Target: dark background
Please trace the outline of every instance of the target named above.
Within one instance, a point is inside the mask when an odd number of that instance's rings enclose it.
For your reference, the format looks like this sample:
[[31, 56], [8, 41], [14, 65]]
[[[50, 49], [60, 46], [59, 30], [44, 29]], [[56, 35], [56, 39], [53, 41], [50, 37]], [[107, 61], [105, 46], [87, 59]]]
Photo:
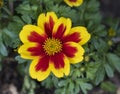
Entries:
[[120, 17], [120, 0], [100, 0], [101, 4], [101, 7], [100, 7], [102, 15], [105, 17], [109, 17], [110, 16], [114, 18], [119, 17]]

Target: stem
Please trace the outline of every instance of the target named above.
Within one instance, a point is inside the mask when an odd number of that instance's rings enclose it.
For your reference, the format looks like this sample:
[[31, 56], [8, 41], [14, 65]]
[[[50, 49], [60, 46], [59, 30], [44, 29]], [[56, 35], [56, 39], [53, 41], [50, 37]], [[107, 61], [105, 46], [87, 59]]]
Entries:
[[8, 2], [9, 4], [9, 8], [11, 12], [12, 16], [14, 13], [14, 7], [13, 0], [9, 0]]

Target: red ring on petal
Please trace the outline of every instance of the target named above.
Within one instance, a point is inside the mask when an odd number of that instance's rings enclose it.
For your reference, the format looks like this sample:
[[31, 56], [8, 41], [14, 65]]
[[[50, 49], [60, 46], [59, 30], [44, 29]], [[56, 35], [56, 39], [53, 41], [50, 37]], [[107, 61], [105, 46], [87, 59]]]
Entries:
[[63, 38], [62, 39], [63, 43], [66, 42], [73, 41], [71, 42], [76, 42], [77, 43], [81, 41], [80, 34], [81, 33], [75, 32], [71, 34], [66, 36]]
[[52, 37], [52, 32], [54, 24], [55, 24], [52, 17], [50, 15], [49, 20], [49, 22], [45, 22], [44, 26], [46, 34], [49, 36], [47, 37]]
[[37, 44], [36, 47], [31, 47], [27, 49], [30, 53], [31, 51], [31, 55], [34, 56], [40, 56], [45, 54], [43, 48], [41, 44]]
[[53, 56], [51, 56], [51, 60], [50, 58], [51, 62], [55, 63], [54, 64], [54, 67], [57, 69], [64, 68], [65, 65], [64, 60], [64, 54], [62, 53], [58, 53]]
[[43, 43], [45, 40], [45, 36], [42, 36], [37, 33], [38, 32], [32, 31], [28, 37], [28, 39], [30, 42], [34, 42]]
[[68, 0], [71, 2], [76, 2], [78, 0]]
[[77, 51], [78, 50], [74, 47], [73, 47], [66, 43], [64, 43], [63, 46], [63, 52], [66, 56], [71, 58], [75, 56], [75, 54]]
[[46, 71], [48, 69], [49, 65], [49, 56], [45, 56], [41, 57], [35, 67], [36, 72], [37, 71], [41, 71], [39, 70], [43, 71]]

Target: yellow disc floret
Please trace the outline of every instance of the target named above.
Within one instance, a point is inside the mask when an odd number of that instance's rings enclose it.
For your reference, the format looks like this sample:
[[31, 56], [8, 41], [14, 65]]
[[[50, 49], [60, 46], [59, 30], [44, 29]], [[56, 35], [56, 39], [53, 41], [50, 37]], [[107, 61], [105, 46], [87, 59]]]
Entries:
[[54, 55], [56, 53], [60, 52], [62, 49], [62, 45], [60, 40], [59, 39], [51, 38], [47, 38], [44, 43], [43, 47], [46, 54], [50, 56], [50, 55]]

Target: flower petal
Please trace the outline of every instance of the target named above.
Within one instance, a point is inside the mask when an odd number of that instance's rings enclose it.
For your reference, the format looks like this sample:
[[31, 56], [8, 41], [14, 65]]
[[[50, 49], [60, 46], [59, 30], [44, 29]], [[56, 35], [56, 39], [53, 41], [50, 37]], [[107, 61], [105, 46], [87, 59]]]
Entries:
[[80, 6], [83, 2], [83, 0], [64, 0], [64, 2], [65, 2], [71, 7], [76, 6]]
[[43, 50], [42, 45], [41, 45], [37, 43], [27, 43], [23, 44], [18, 50], [19, 55], [20, 54], [22, 58], [28, 59], [32, 59], [38, 57], [36, 56], [40, 56], [44, 54]]
[[62, 39], [64, 43], [65, 42], [69, 42], [70, 41], [78, 43], [81, 45], [85, 44], [90, 38], [90, 35], [85, 27], [79, 26], [77, 27], [75, 27], [71, 29], [69, 34]]
[[50, 68], [53, 73], [56, 77], [60, 77], [59, 78], [64, 76], [64, 74], [67, 75], [69, 75], [70, 71], [70, 66], [68, 58], [62, 53], [57, 53], [59, 54], [55, 54], [55, 55], [51, 57], [50, 64]]
[[77, 30], [80, 31], [81, 41], [78, 43], [81, 45], [85, 44], [90, 38], [91, 36], [88, 32], [86, 28], [81, 26], [82, 27], [76, 27], [71, 30], [71, 32], [75, 30], [75, 29], [79, 29]]
[[21, 40], [23, 43], [30, 42], [34, 42], [43, 43], [43, 40], [44, 42], [46, 35], [45, 37], [45, 32], [43, 31], [38, 27], [34, 25], [25, 25], [21, 31], [19, 35]]
[[33, 79], [38, 79], [36, 80], [41, 81], [45, 79], [49, 76], [50, 72], [49, 63], [49, 58], [45, 56], [41, 57], [43, 58], [38, 58], [34, 59], [30, 65], [29, 71], [30, 75]]
[[61, 17], [56, 23], [53, 29], [53, 33], [52, 34], [54, 38], [60, 38], [67, 35], [69, 32], [71, 28], [71, 20], [69, 18], [65, 18]]
[[77, 43], [73, 42], [67, 42], [63, 44], [63, 52], [69, 59], [71, 64], [72, 63], [74, 63], [72, 64], [77, 63], [83, 60], [84, 49]]
[[53, 12], [47, 12], [46, 16], [44, 13], [40, 14], [40, 16], [38, 18], [38, 23], [37, 23], [39, 27], [41, 27], [43, 31], [45, 31], [48, 36], [48, 37], [52, 37], [52, 33], [53, 27], [58, 18], [57, 17], [55, 13]]

